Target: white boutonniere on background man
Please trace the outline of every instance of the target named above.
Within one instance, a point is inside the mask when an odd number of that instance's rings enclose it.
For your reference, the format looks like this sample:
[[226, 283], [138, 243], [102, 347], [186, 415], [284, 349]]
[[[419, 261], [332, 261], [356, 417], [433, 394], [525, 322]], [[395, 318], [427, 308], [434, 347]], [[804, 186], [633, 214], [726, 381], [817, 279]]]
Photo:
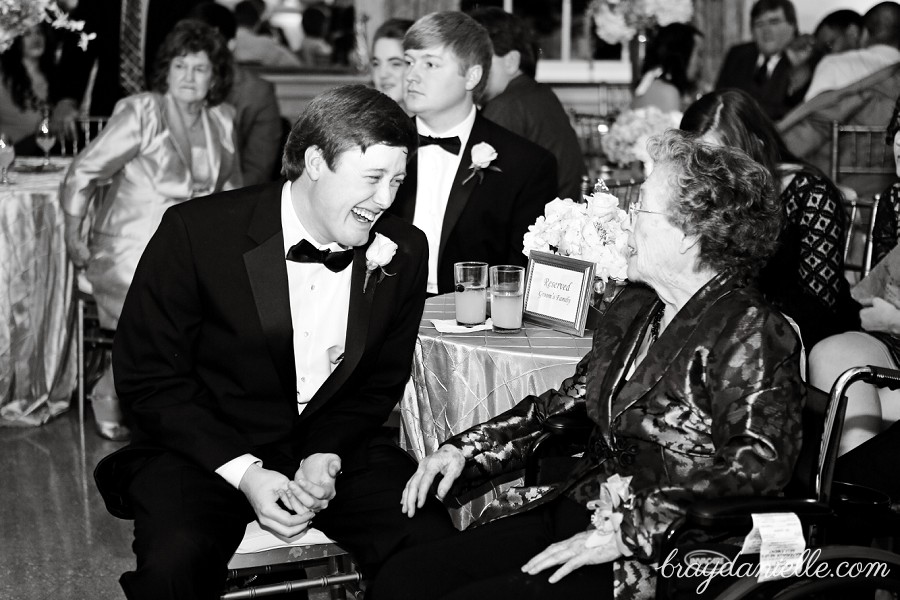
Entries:
[[477, 174], [480, 184], [483, 179], [485, 169], [501, 172], [500, 168], [490, 164], [496, 159], [498, 155], [495, 149], [489, 144], [485, 142], [481, 142], [473, 146], [471, 153], [472, 164], [469, 167], [470, 173], [462, 182], [463, 186]]
[[390, 263], [398, 248], [397, 244], [387, 237], [377, 232], [375, 238], [366, 251], [366, 266], [367, 270], [364, 282], [363, 294], [365, 293], [371, 276], [377, 271], [379, 271], [375, 284], [380, 283], [387, 276], [392, 276], [397, 273], [389, 273], [385, 271], [384, 267]]

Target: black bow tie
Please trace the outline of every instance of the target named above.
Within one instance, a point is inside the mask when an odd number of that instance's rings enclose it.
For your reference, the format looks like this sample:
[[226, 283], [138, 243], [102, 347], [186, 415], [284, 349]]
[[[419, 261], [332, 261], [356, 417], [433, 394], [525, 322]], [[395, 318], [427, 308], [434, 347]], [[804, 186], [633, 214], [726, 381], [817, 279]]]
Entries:
[[434, 144], [455, 155], [459, 154], [461, 147], [461, 142], [458, 136], [448, 137], [444, 138], [438, 137], [433, 137], [419, 134], [419, 146], [421, 147]]
[[327, 268], [333, 272], [337, 273], [345, 269], [353, 260], [354, 251], [352, 248], [348, 250], [333, 252], [329, 249], [321, 250], [305, 239], [292, 246], [287, 252], [286, 259], [292, 261], [302, 263], [321, 263]]

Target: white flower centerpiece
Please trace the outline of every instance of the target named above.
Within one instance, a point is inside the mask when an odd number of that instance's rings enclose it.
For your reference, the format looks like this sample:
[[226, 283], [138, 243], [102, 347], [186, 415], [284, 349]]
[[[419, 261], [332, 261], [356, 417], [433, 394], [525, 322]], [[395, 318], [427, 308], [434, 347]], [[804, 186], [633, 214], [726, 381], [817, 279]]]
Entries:
[[628, 214], [618, 206], [618, 198], [611, 194], [602, 180], [598, 180], [593, 193], [585, 198], [585, 202], [579, 203], [569, 199], [556, 198], [545, 206], [544, 216], [539, 217], [524, 236], [524, 255], [529, 256], [532, 250], [541, 251], [588, 261], [595, 263], [595, 294], [602, 294], [610, 279], [623, 283], [627, 276], [627, 233], [623, 228]]
[[49, 23], [55, 28], [81, 32], [79, 44], [83, 50], [89, 41], [94, 38], [97, 34], [85, 34], [83, 30], [84, 22], [70, 20], [63, 9], [58, 4], [56, 0], [0, 0], [0, 52], [6, 51], [17, 37], [23, 35], [35, 26], [45, 21]]
[[647, 174], [652, 166], [647, 148], [647, 143], [650, 138], [672, 128], [678, 128], [683, 114], [677, 111], [665, 112], [654, 106], [624, 111], [620, 114], [610, 128], [608, 133], [602, 137], [601, 144], [607, 159], [621, 166], [626, 166], [636, 161], [643, 162], [645, 174]]
[[693, 14], [692, 0], [593, 0], [588, 7], [587, 14], [593, 19], [598, 37], [610, 44], [626, 43], [633, 39], [638, 33], [656, 26], [664, 26], [678, 22], [686, 23], [691, 21]]

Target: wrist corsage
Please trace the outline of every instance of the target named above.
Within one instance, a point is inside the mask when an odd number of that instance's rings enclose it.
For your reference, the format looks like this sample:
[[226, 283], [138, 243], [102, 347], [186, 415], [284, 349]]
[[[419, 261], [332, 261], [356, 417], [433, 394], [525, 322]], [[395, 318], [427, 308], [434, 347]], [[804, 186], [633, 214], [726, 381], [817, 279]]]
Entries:
[[622, 512], [615, 509], [632, 503], [634, 496], [630, 488], [631, 476], [623, 478], [616, 474], [601, 484], [600, 497], [587, 503], [587, 509], [593, 511], [591, 518], [593, 531], [585, 542], [585, 547], [590, 548], [614, 544], [623, 555], [631, 557], [632, 551], [623, 542], [620, 528], [623, 517]]

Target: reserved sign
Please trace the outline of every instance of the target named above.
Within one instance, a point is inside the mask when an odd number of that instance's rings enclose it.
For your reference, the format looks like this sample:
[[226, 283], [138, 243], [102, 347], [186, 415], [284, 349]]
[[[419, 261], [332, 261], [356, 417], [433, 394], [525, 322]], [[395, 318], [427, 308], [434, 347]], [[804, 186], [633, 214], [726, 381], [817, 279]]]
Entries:
[[526, 278], [523, 318], [528, 321], [549, 327], [556, 330], [577, 335], [583, 335], [591, 294], [595, 264], [591, 262], [532, 250], [529, 262]]

